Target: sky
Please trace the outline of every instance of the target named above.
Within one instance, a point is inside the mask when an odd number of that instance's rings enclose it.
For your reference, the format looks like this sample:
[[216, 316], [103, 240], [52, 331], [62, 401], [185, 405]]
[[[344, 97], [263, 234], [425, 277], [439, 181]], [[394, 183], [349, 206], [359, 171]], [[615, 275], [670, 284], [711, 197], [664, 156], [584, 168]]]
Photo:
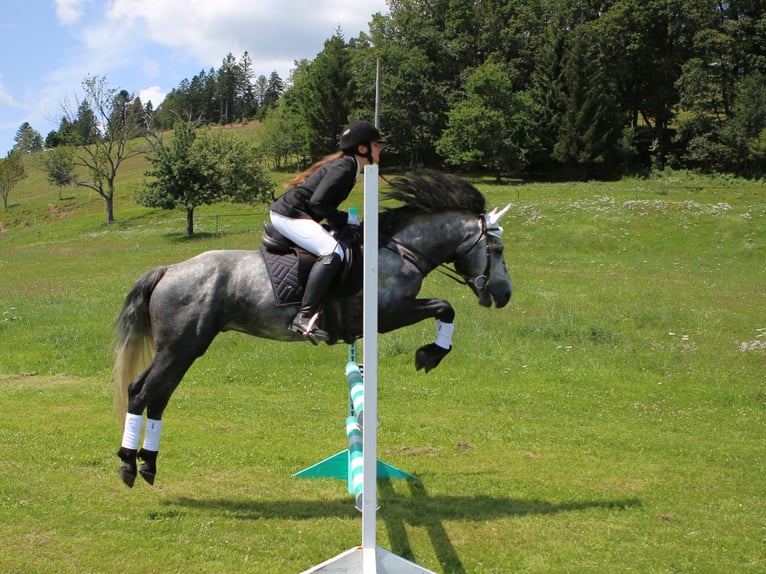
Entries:
[[230, 52], [238, 61], [245, 50], [250, 54], [256, 76], [268, 76], [274, 71], [287, 81], [297, 59], [313, 60], [339, 28], [347, 41], [366, 31], [374, 13], [388, 14], [386, 0], [4, 0], [0, 14], [0, 158], [13, 147], [17, 129], [26, 121], [45, 138], [50, 131], [58, 129], [64, 104], [76, 104], [83, 98], [82, 82], [87, 76], [106, 77], [108, 86], [140, 96], [143, 103], [150, 101], [156, 109], [168, 92], [201, 72], [219, 68], [225, 56]]

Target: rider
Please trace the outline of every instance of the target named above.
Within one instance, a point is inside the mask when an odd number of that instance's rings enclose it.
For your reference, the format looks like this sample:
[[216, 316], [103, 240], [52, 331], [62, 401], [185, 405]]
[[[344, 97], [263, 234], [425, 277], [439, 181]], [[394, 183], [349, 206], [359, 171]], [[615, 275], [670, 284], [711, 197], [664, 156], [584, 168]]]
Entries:
[[330, 335], [316, 326], [319, 314], [319, 308], [342, 264], [344, 257], [343, 249], [335, 238], [319, 223], [324, 220], [333, 226], [346, 225], [348, 213], [337, 208], [348, 197], [363, 166], [379, 162], [381, 134], [374, 125], [365, 121], [355, 121], [344, 127], [341, 133], [339, 144], [340, 151], [325, 157], [285, 184], [288, 189], [269, 206], [271, 222], [280, 233], [304, 249], [318, 257], [309, 274], [300, 309], [289, 326], [289, 330], [303, 334], [313, 342], [317, 339], [328, 340]]

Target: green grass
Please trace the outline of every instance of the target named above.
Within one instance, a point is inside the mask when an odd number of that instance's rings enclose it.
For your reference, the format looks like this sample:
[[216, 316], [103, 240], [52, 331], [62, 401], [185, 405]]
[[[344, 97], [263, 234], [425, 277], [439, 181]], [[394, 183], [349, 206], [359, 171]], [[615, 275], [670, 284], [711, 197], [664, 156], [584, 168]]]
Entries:
[[[379, 457], [421, 478], [379, 485], [378, 545], [436, 571], [456, 573], [557, 572], [763, 572], [766, 567], [766, 488], [763, 432], [766, 413], [766, 187], [762, 183], [680, 174], [606, 183], [499, 185], [477, 178], [491, 205], [514, 204], [505, 222], [506, 259], [514, 282], [514, 297], [506, 310], [482, 310], [468, 290], [436, 274], [427, 280], [424, 294], [449, 298], [458, 312], [455, 350], [428, 376], [413, 370], [413, 350], [434, 338], [431, 322], [380, 337]], [[102, 200], [75, 189], [58, 202], [55, 191], [39, 181], [22, 189], [0, 220], [5, 228], [0, 243], [0, 572], [298, 572], [361, 543], [361, 521], [342, 481], [293, 479], [291, 474], [343, 448], [345, 346], [286, 345], [233, 334], [222, 335], [190, 371], [168, 406], [156, 485], [126, 489], [116, 474], [120, 433], [110, 407], [111, 325], [132, 282], [148, 267], [183, 259], [206, 249], [256, 246], [263, 207], [216, 206], [199, 210], [200, 237], [186, 240], [182, 215], [141, 208], [130, 202], [131, 186], [121, 187], [115, 206], [116, 225], [104, 226]]]

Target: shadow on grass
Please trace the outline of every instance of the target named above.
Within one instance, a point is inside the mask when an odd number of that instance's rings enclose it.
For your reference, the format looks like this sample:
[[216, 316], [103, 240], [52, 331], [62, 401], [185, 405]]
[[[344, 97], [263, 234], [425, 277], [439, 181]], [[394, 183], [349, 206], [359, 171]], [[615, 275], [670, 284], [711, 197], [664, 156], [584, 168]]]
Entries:
[[195, 231], [193, 235], [189, 236], [186, 232], [169, 232], [162, 235], [169, 242], [175, 244], [181, 244], [199, 242], [205, 241], [214, 238], [220, 237], [222, 233], [216, 232]]
[[[486, 496], [430, 496], [422, 482], [416, 479], [407, 479], [411, 497], [397, 495], [390, 480], [378, 481], [379, 517], [385, 525], [393, 553], [411, 561], [416, 561], [406, 530], [406, 525], [424, 528], [428, 534], [443, 571], [458, 574], [464, 574], [465, 570], [444, 526], [443, 521], [483, 521], [532, 515], [549, 515], [593, 509], [620, 510], [641, 506], [641, 501], [637, 498], [553, 503], [542, 500], [531, 500]], [[270, 519], [303, 520], [326, 518], [353, 518], [359, 516], [349, 495], [341, 499], [308, 501], [302, 500], [269, 500], [199, 499], [187, 497], [165, 501], [168, 506], [176, 505], [204, 511], [214, 511], [245, 520]]]

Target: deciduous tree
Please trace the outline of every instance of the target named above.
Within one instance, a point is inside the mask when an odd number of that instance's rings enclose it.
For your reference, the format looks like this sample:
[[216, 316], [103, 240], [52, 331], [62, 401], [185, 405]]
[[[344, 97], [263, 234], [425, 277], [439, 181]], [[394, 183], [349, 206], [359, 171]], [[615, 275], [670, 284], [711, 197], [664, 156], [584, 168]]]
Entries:
[[76, 184], [76, 178], [74, 174], [75, 162], [73, 148], [66, 146], [59, 146], [47, 152], [44, 157], [42, 169], [46, 172], [48, 181], [50, 183], [58, 188], [58, 199], [62, 200], [62, 191], [65, 186]]
[[437, 149], [445, 158], [448, 164], [467, 169], [484, 169], [495, 173], [498, 178], [503, 174], [517, 173], [527, 166], [530, 155], [534, 153], [539, 144], [536, 134], [533, 105], [527, 94], [522, 92], [514, 92], [511, 80], [507, 71], [501, 64], [485, 63], [472, 74], [466, 83], [466, 98], [454, 106], [449, 114], [449, 124], [442, 137], [437, 144]]
[[16, 151], [12, 151], [7, 154], [6, 158], [0, 160], [0, 195], [2, 196], [4, 208], [8, 209], [10, 191], [26, 176], [22, 152]]
[[174, 137], [167, 142], [158, 136], [154, 141], [154, 152], [149, 159], [153, 167], [145, 173], [150, 179], [139, 195], [139, 203], [151, 207], [183, 210], [186, 214], [188, 236], [194, 235], [194, 211], [198, 206], [226, 201], [242, 203], [253, 203], [267, 199], [273, 184], [260, 165], [255, 149], [237, 138], [234, 134], [221, 131], [197, 131], [191, 122], [177, 122]]
[[[125, 160], [144, 154], [145, 150], [129, 141], [146, 133], [146, 118], [136, 116], [131, 105], [133, 98], [125, 91], [109, 87], [106, 77], [87, 76], [83, 82], [84, 97], [76, 113], [66, 101], [62, 106], [65, 120], [70, 124], [79, 126], [75, 133], [79, 134], [74, 143], [74, 164], [84, 169], [87, 175], [83, 178], [76, 181], [77, 185], [91, 189], [104, 198], [107, 224], [114, 223], [114, 212], [113, 205], [117, 173]], [[92, 124], [85, 121], [86, 117], [93, 120]]]

